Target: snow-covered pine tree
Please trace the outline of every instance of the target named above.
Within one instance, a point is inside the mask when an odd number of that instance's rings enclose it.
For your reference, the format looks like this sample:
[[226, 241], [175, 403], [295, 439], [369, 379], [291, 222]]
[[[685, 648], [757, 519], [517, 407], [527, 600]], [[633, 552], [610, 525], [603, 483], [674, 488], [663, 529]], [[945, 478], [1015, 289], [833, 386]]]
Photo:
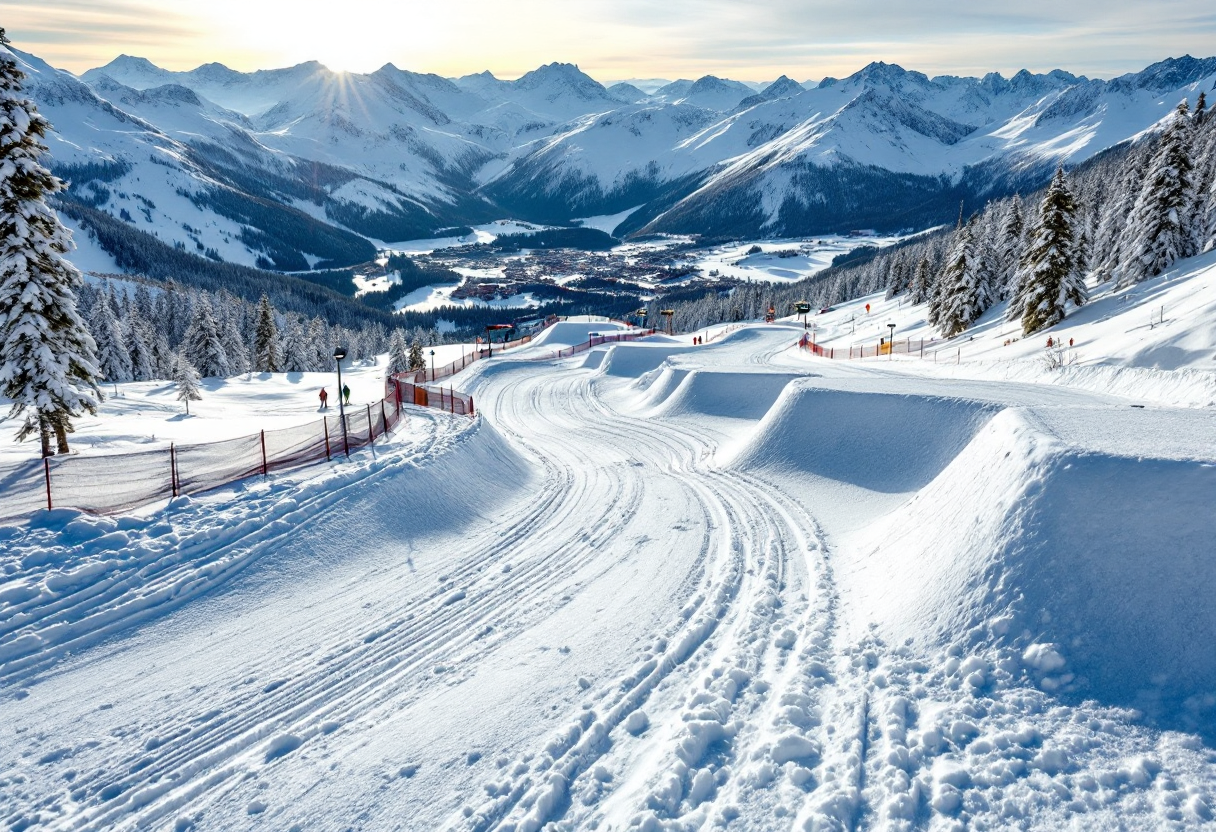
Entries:
[[183, 339], [182, 350], [189, 361], [203, 377], [226, 377], [230, 375], [230, 366], [221, 334], [209, 301], [205, 296], [200, 295], [195, 301], [194, 317]]
[[425, 359], [423, 353], [423, 347], [420, 340], [416, 339], [410, 344], [407, 369], [413, 371], [425, 369]]
[[319, 317], [313, 317], [310, 321], [308, 327], [308, 346], [311, 353], [309, 370], [320, 371], [330, 369], [332, 365], [332, 349], [331, 344], [337, 344], [338, 342], [331, 333], [325, 321]]
[[930, 264], [927, 257], [922, 257], [918, 264], [910, 286], [910, 301], [914, 304], [925, 303], [932, 295], [932, 276]]
[[184, 350], [176, 355], [173, 378], [178, 390], [177, 400], [185, 402], [186, 408], [186, 415], [189, 415], [189, 401], [201, 401], [200, 380], [199, 371], [195, 368]]
[[1142, 186], [1127, 222], [1126, 236], [1131, 241], [1124, 252], [1118, 271], [1119, 285], [1129, 285], [1160, 274], [1177, 260], [1192, 254], [1193, 241], [1189, 224], [1194, 205], [1194, 191], [1191, 177], [1193, 166], [1190, 154], [1191, 124], [1186, 100], [1180, 103], [1164, 133], [1150, 163]]
[[1195, 143], [1196, 149], [1195, 158], [1194, 182], [1196, 189], [1196, 196], [1192, 231], [1195, 251], [1206, 252], [1216, 246], [1216, 120], [1209, 115], [1197, 124]]
[[389, 375], [406, 372], [410, 369], [410, 358], [406, 344], [404, 334], [401, 329], [394, 329], [389, 346], [388, 366], [386, 372]]
[[974, 217], [955, 232], [954, 246], [941, 277], [942, 287], [934, 299], [934, 303], [937, 308], [933, 317], [937, 328], [947, 337], [951, 337], [963, 331], [982, 314], [986, 292], [984, 270], [975, 248], [975, 234], [978, 220]]
[[136, 381], [146, 381], [157, 378], [157, 360], [153, 346], [154, 338], [150, 325], [139, 314], [137, 305], [133, 305], [126, 322], [127, 337], [132, 379]]
[[133, 297], [132, 305], [135, 312], [146, 322], [151, 322], [155, 320], [155, 304], [151, 293], [145, 284], [139, 283], [136, 287]]
[[1025, 220], [1020, 195], [1015, 194], [1009, 203], [1002, 220], [998, 240], [998, 248], [995, 254], [994, 284], [996, 289], [996, 300], [1006, 300], [1014, 290], [1014, 278], [1018, 269], [1018, 264], [1024, 244]]
[[283, 362], [283, 367], [286, 372], [305, 372], [311, 369], [312, 356], [315, 351], [306, 342], [306, 336], [303, 324], [299, 318], [289, 317], [284, 326], [282, 342]]
[[76, 307], [76, 293], [84, 283], [79, 271], [63, 256], [73, 248], [70, 235], [44, 199], [65, 186], [38, 162], [47, 151], [43, 138], [50, 125], [21, 93], [22, 72], [4, 45], [9, 42], [0, 27], [0, 393], [12, 401], [9, 418], [23, 417], [16, 439], [39, 434], [43, 456], [51, 455], [50, 436], [55, 434], [58, 453], [68, 453], [67, 433], [73, 430], [71, 419], [85, 412], [96, 413], [99, 397], [95, 344]]
[[1079, 306], [1087, 300], [1087, 292], [1077, 259], [1073, 224], [1076, 206], [1063, 170], [1059, 168], [1054, 176], [1045, 196], [1027, 248], [1023, 256], [1018, 278], [1019, 292], [1010, 301], [1010, 319], [1021, 319], [1024, 334], [1028, 335], [1055, 324], [1065, 317], [1067, 301]]
[[230, 375], [241, 374], [250, 371], [250, 358], [245, 339], [242, 333], [240, 304], [238, 300], [225, 292], [221, 292], [219, 300], [222, 311], [217, 317], [221, 338], [228, 361]]
[[886, 298], [891, 299], [904, 292], [909, 288], [910, 274], [903, 258], [897, 256], [892, 259], [888, 273]]
[[263, 293], [258, 304], [254, 354], [254, 370], [260, 372], [281, 372], [283, 368], [283, 361], [278, 331], [275, 321], [275, 311], [269, 300], [267, 295]]
[[119, 321], [114, 304], [114, 295], [104, 289], [98, 293], [91, 315], [90, 326], [96, 346], [97, 366], [102, 378], [113, 384], [132, 380], [132, 372], [129, 349], [125, 332]]

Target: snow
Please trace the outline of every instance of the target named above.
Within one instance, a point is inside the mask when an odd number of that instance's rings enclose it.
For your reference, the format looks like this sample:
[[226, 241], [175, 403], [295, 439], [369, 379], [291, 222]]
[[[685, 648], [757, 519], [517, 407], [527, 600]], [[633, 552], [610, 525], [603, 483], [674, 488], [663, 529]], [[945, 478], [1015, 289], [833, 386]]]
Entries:
[[[902, 241], [900, 236], [882, 235], [852, 236], [826, 235], [807, 239], [771, 239], [736, 243], [712, 248], [699, 255], [697, 264], [706, 274], [715, 271], [720, 275], [737, 279], [777, 283], [794, 282], [813, 275], [831, 265], [834, 258], [862, 246], [884, 247]], [[760, 247], [760, 252], [748, 253], [754, 247]]]
[[[77, 431], [69, 438], [73, 448], [84, 453], [116, 453], [167, 447], [171, 441], [180, 444], [214, 441], [253, 434], [261, 430], [295, 427], [320, 418], [318, 393], [323, 386], [330, 392], [331, 410], [336, 406], [336, 372], [324, 373], [255, 373], [224, 379], [205, 378], [200, 382], [202, 401], [192, 402], [187, 418], [175, 384], [169, 381], [135, 382], [102, 385], [104, 399], [96, 416], [84, 416], [74, 422]], [[378, 402], [384, 395], [384, 375], [388, 356], [380, 356], [375, 364], [359, 363], [343, 369], [343, 383], [351, 388], [351, 407], [360, 407]], [[5, 440], [0, 446], [0, 464], [37, 457], [37, 443], [33, 440], [17, 443]], [[475, 346], [450, 344], [423, 348], [426, 355], [434, 348], [437, 367], [459, 358], [462, 350], [471, 352]], [[0, 407], [7, 414], [8, 402], [0, 398]], [[3, 430], [10, 431], [10, 423], [4, 422]]]
[[[802, 322], [750, 323], [697, 347], [688, 335], [606, 345], [556, 360], [552, 351], [622, 327], [604, 319], [570, 319], [547, 329], [535, 343], [472, 365], [450, 381], [478, 401], [477, 419], [412, 409], [409, 428], [353, 458], [111, 518], [58, 509], [0, 529], [0, 802], [24, 828], [171, 828], [682, 829], [687, 828], [1212, 829], [1216, 790], [1212, 506], [1216, 501], [1216, 402], [1197, 393], [1210, 378], [1213, 259], [1208, 255], [1125, 293], [1104, 290], [1050, 333], [1085, 339], [1078, 363], [1058, 372], [1042, 367], [1040, 338], [1004, 345], [1006, 324], [982, 320], [974, 338], [931, 345], [962, 357], [955, 365], [905, 355], [857, 361], [821, 359], [796, 348]], [[822, 343], [875, 342], [889, 320], [913, 334], [924, 311], [870, 297], [812, 317]], [[233, 417], [309, 415], [319, 381], [255, 377], [226, 384]], [[1194, 351], [1171, 370], [1151, 363], [1171, 346]], [[156, 398], [127, 385], [132, 420]], [[371, 393], [378, 367], [351, 372]], [[1165, 323], [1147, 328], [1147, 311], [1165, 304]], [[205, 432], [217, 436], [223, 419], [199, 416]]]

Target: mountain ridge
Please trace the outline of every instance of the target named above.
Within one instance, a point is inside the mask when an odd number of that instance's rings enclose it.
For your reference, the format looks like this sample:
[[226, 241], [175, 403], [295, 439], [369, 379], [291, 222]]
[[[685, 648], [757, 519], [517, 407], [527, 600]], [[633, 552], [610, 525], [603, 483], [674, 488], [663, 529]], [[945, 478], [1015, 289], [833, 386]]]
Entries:
[[[452, 79], [386, 64], [372, 73], [337, 73], [314, 61], [245, 73], [212, 62], [184, 72], [167, 71], [138, 56], [123, 55], [76, 78], [14, 49], [32, 75], [31, 94], [58, 129], [51, 162], [73, 175], [71, 197], [155, 233], [173, 245], [235, 263], [293, 270], [322, 264], [343, 265], [362, 246], [333, 242], [350, 235], [380, 245], [428, 235], [438, 229], [507, 217], [557, 224], [641, 206], [619, 232], [798, 236], [867, 226], [895, 230], [947, 222], [959, 203], [1037, 185], [1058, 164], [1072, 165], [1154, 128], [1180, 98], [1213, 87], [1216, 58], [1173, 57], [1107, 81], [1056, 70], [975, 77], [935, 76], [877, 60], [843, 78], [826, 78], [810, 88], [783, 75], [761, 88], [710, 75], [667, 83], [650, 94], [628, 83], [606, 87], [571, 63], [552, 62], [509, 81], [484, 72]], [[303, 234], [286, 230], [309, 221], [334, 232]]]

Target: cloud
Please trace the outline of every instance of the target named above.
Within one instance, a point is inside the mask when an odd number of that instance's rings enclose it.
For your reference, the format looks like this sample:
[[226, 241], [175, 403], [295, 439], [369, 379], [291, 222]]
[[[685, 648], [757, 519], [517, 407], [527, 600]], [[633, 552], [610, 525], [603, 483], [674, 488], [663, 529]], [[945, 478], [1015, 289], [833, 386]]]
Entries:
[[553, 60], [574, 62], [596, 77], [718, 75], [759, 80], [785, 73], [800, 78], [847, 74], [876, 59], [934, 74], [974, 74], [1062, 68], [1081, 74], [1108, 76], [1134, 70], [1173, 54], [1210, 54], [1216, 39], [1216, 12], [1196, 0], [1024, 0], [1018, 3], [996, 0], [896, 2], [888, 0], [589, 0], [345, 0], [340, 4], [315, 0], [26, 0], [6, 3], [5, 22], [15, 44], [28, 43], [44, 58], [78, 72], [125, 52], [139, 54], [169, 68], [186, 69], [215, 59], [246, 70], [317, 59], [336, 68], [366, 71], [390, 61], [405, 68], [454, 75], [488, 69], [508, 78]]

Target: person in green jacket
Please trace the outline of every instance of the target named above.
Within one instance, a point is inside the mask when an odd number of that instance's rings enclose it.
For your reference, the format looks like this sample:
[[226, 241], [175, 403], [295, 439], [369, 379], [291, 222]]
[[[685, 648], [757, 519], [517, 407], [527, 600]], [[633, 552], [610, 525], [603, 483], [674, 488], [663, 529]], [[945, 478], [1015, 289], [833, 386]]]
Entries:
[[350, 404], [350, 396], [351, 392], [348, 385], [344, 384], [342, 389], [342, 393], [344, 397], [346, 406]]

